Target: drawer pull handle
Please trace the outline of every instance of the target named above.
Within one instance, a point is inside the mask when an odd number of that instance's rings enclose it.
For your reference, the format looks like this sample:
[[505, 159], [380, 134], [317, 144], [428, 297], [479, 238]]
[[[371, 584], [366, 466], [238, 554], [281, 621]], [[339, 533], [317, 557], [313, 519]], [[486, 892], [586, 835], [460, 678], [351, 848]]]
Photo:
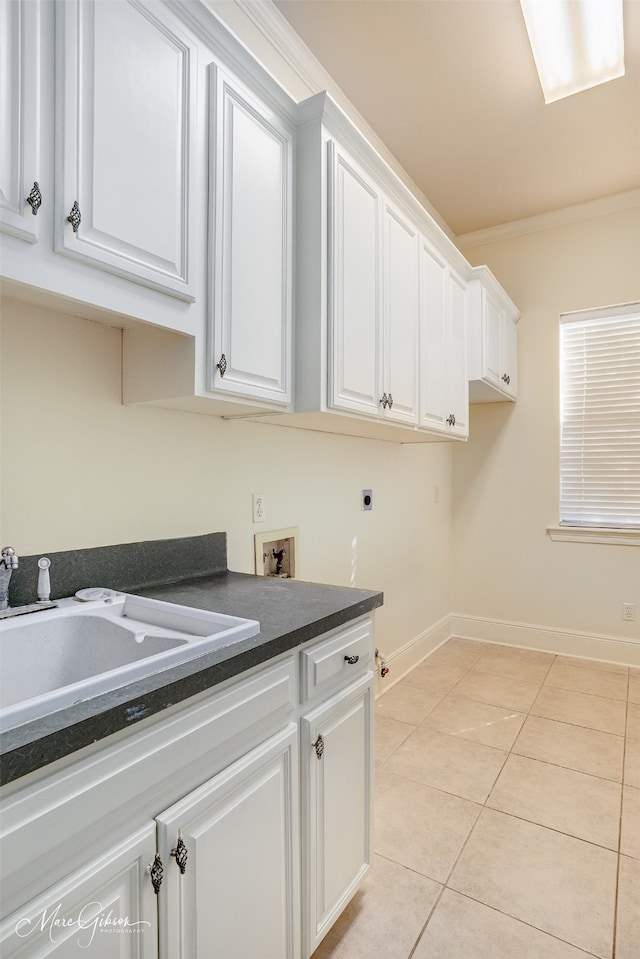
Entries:
[[188, 856], [187, 848], [182, 839], [183, 838], [179, 838], [176, 847], [171, 850], [171, 856], [175, 858], [177, 864], [180, 870], [181, 874], [185, 873]]
[[315, 750], [317, 759], [320, 760], [324, 752], [325, 747], [324, 740], [321, 734], [319, 734], [317, 740], [311, 745]]
[[350, 656], [346, 655], [344, 657], [344, 661], [351, 665], [352, 665], [356, 664], [359, 660], [359, 655], [354, 655]]
[[148, 868], [148, 872], [156, 895], [158, 895], [163, 878], [163, 865], [160, 856], [156, 854], [153, 863]]

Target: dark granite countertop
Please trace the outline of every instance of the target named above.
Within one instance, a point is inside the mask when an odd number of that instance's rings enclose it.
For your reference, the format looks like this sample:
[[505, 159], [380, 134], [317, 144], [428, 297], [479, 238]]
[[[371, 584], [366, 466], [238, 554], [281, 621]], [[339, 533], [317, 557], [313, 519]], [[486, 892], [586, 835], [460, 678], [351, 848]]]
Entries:
[[[154, 673], [127, 685], [6, 731], [0, 734], [1, 783], [8, 783], [77, 750], [220, 683], [347, 622], [382, 606], [383, 596], [380, 592], [263, 577], [225, 571], [220, 571], [166, 585], [145, 586], [127, 591], [189, 606], [258, 620], [262, 628], [257, 636]], [[92, 577], [88, 585], [113, 585]]]

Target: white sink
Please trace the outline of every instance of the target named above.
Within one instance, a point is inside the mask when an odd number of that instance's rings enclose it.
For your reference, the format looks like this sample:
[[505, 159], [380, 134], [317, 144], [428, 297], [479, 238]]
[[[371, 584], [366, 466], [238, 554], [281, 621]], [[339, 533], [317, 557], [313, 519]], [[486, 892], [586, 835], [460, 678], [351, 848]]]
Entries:
[[210, 612], [125, 594], [118, 594], [110, 601], [81, 602], [75, 599], [60, 600], [56, 609], [28, 613], [0, 623], [0, 726], [3, 730], [124, 685], [138, 678], [258, 634], [260, 627], [257, 621]]

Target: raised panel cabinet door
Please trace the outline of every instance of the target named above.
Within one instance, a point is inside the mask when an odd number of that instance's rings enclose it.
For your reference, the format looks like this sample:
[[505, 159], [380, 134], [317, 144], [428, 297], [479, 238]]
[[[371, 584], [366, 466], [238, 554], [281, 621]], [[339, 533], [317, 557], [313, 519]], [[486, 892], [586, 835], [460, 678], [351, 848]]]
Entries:
[[196, 48], [182, 33], [175, 18], [162, 4], [141, 0], [57, 0], [56, 11], [57, 127], [61, 133], [56, 156], [56, 203], [55, 248], [59, 252], [87, 262], [99, 268], [192, 302], [195, 298], [189, 260], [193, 225]]
[[306, 957], [310, 956], [358, 889], [371, 864], [372, 716], [372, 675], [370, 671], [364, 678], [301, 719], [304, 827], [303, 842], [303, 937]]
[[212, 288], [210, 292], [211, 330], [210, 388], [284, 405], [291, 401], [292, 247], [293, 160], [293, 132], [279, 117], [236, 80], [212, 65], [210, 69], [210, 103], [216, 105], [210, 128], [211, 178], [210, 246], [214, 264]]
[[96, 959], [158, 959], [157, 901], [147, 870], [154, 860], [156, 848], [155, 823], [151, 822], [126, 840], [54, 886], [3, 921], [0, 927], [0, 952], [4, 959], [76, 959], [83, 955]]
[[418, 350], [419, 290], [418, 233], [389, 203], [384, 204], [384, 327], [383, 390], [389, 398], [387, 406], [383, 408], [383, 414], [386, 418], [414, 424], [418, 422]]
[[502, 362], [503, 311], [499, 304], [493, 299], [490, 292], [483, 288], [482, 293], [482, 372], [484, 380], [501, 389], [504, 384], [500, 380], [503, 373]]
[[504, 317], [503, 336], [503, 348], [502, 353], [504, 370], [502, 374], [508, 376], [508, 383], [501, 379], [502, 387], [506, 393], [513, 397], [517, 397], [517, 329], [516, 325], [507, 313]]
[[448, 268], [445, 259], [422, 240], [420, 246], [421, 285], [420, 304], [420, 425], [429, 429], [446, 432], [447, 428], [446, 419], [450, 414], [446, 382], [449, 345], [449, 325], [447, 315], [447, 294]]
[[[298, 810], [297, 726], [292, 723], [280, 734], [274, 736], [184, 798], [158, 817], [158, 850], [164, 865], [164, 879], [159, 893], [160, 955], [164, 959], [286, 959], [300, 959], [299, 833]], [[182, 874], [176, 854], [179, 840], [186, 850], [187, 859]]]
[[40, 66], [41, 62], [40, 3], [35, 0], [0, 0], [0, 230], [30, 242], [38, 241], [42, 216], [38, 214], [42, 201], [42, 191], [48, 192], [47, 203], [53, 200], [53, 186], [42, 182], [40, 147]]
[[449, 307], [448, 312], [449, 334], [449, 347], [446, 367], [450, 413], [454, 416], [453, 425], [449, 425], [449, 431], [456, 436], [467, 437], [469, 432], [469, 393], [467, 369], [466, 335], [467, 331], [467, 293], [466, 284], [458, 277], [450, 271], [448, 280], [449, 288]]
[[328, 302], [330, 307], [328, 368], [330, 372], [328, 402], [335, 408], [378, 416], [381, 412], [381, 289], [380, 275], [381, 253], [381, 197], [376, 186], [355, 163], [331, 141], [328, 146], [330, 179], [329, 200], [329, 291]]

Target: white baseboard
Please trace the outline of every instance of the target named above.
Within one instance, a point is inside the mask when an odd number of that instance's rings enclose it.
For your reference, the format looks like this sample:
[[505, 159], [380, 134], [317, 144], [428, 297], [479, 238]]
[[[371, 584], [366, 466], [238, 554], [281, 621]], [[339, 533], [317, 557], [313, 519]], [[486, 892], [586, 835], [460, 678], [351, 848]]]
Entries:
[[524, 624], [458, 614], [452, 614], [448, 618], [452, 636], [479, 640], [565, 655], [597, 660], [630, 666], [640, 666], [640, 642], [612, 636]]
[[423, 660], [451, 637], [450, 616], [446, 616], [389, 655], [382, 647], [379, 651], [386, 656], [386, 664], [389, 669], [389, 674], [382, 680], [378, 673], [376, 695], [385, 692], [398, 682]]
[[640, 666], [640, 641], [627, 640], [617, 637], [517, 623], [453, 613], [444, 617], [394, 652], [388, 655], [384, 649], [379, 650], [385, 655], [389, 673], [384, 679], [377, 677], [376, 696], [386, 692], [407, 675], [410, 671], [450, 638], [454, 637], [481, 641], [630, 666]]

